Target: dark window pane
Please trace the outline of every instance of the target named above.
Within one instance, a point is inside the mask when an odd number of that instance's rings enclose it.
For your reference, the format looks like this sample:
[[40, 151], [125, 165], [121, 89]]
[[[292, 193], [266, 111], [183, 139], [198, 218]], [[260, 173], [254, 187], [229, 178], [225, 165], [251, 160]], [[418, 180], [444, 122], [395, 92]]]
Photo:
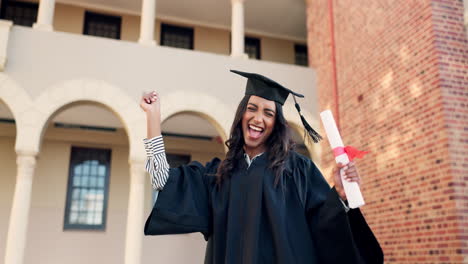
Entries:
[[19, 25], [32, 27], [33, 23], [35, 23], [37, 19], [38, 8], [38, 4], [36, 3], [22, 2], [18, 2], [10, 0], [3, 0], [1, 5], [0, 18], [13, 21], [14, 25]]
[[174, 47], [188, 49], [193, 49], [193, 29], [191, 28], [176, 26], [165, 24], [161, 24], [161, 45]]
[[64, 229], [105, 229], [105, 223], [108, 191], [110, 156], [110, 150], [102, 149], [83, 148], [73, 147], [71, 155], [69, 182], [67, 194], [67, 198]]
[[295, 47], [295, 64], [297, 65], [308, 66], [308, 52], [307, 47], [306, 45], [302, 45], [296, 44]]
[[[184, 165], [189, 163], [191, 159], [190, 155], [186, 155], [170, 154], [166, 154], [166, 157], [169, 164], [171, 168], [174, 168], [179, 166]], [[157, 192], [155, 191], [153, 191], [152, 196], [153, 203], [156, 201], [157, 197]]]
[[260, 59], [261, 55], [260, 44], [260, 39], [257, 38], [247, 37], [245, 39], [245, 52], [248, 56], [249, 58], [254, 59]]
[[121, 17], [99, 14], [91, 12], [86, 11], [85, 15], [84, 34], [96, 36], [116, 39], [120, 39], [121, 21]]
[[166, 157], [169, 164], [171, 168], [174, 168], [183, 165], [188, 164], [190, 161], [190, 155], [186, 155], [170, 154], [166, 154]]

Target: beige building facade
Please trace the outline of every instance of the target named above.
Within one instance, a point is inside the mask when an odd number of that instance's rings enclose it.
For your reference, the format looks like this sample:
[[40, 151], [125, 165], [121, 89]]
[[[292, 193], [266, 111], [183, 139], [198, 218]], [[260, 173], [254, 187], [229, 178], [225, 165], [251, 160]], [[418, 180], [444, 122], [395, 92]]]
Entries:
[[[227, 139], [236, 107], [243, 95], [245, 80], [229, 73], [229, 68], [262, 73], [273, 77], [286, 86], [306, 95], [302, 111], [313, 127], [318, 125], [316, 89], [316, 77], [313, 68], [295, 65], [295, 44], [305, 44], [305, 37], [292, 37], [285, 34], [252, 29], [247, 25], [235, 33], [221, 23], [208, 22], [170, 14], [170, 1], [156, 0], [135, 1], [138, 8], [120, 6], [112, 1], [101, 1], [97, 4], [85, 1], [65, 1], [43, 0], [38, 4], [37, 19], [32, 27], [17, 25], [6, 19], [0, 21], [0, 174], [0, 263], [11, 264], [34, 263], [199, 263], [203, 261], [205, 242], [200, 234], [153, 237], [143, 237], [144, 222], [151, 209], [154, 197], [149, 178], [144, 168], [146, 157], [142, 141], [146, 134], [145, 116], [138, 106], [141, 93], [155, 89], [160, 93], [162, 100], [162, 117], [167, 153], [186, 161], [195, 160], [205, 163], [215, 157], [223, 157], [225, 149], [223, 143]], [[87, 196], [94, 206], [94, 221], [82, 220], [91, 227], [71, 225], [76, 169], [90, 160], [74, 164], [74, 155], [83, 148], [87, 151], [105, 151], [110, 152], [103, 184], [88, 182]], [[120, 38], [114, 39], [84, 35], [86, 12], [121, 17]], [[162, 24], [189, 27], [193, 30], [193, 46], [191, 50], [162, 45], [161, 35]], [[319, 163], [320, 149], [302, 141], [301, 122], [293, 105], [290, 101], [284, 106], [285, 115], [293, 128], [301, 152], [312, 156]], [[260, 40], [260, 59], [249, 58], [243, 54], [233, 54], [232, 50], [246, 44], [233, 41], [231, 34], [243, 33]], [[227, 7], [218, 11], [233, 17], [232, 28], [240, 28], [243, 15], [249, 21], [249, 6], [243, 1], [226, 2]], [[166, 14], [158, 15], [156, 1], [166, 8]], [[236, 4], [241, 6], [242, 14], [229, 8]], [[199, 14], [208, 7], [200, 6]], [[1, 16], [5, 18], [5, 4]], [[144, 6], [154, 7], [145, 10]]]

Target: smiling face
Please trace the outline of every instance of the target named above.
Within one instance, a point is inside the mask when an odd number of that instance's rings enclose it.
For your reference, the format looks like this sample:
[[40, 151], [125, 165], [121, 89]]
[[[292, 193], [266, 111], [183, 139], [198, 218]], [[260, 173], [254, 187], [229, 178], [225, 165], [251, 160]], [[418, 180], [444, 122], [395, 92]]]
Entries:
[[276, 107], [275, 102], [256, 96], [251, 95], [244, 114], [242, 118], [242, 130], [245, 144], [244, 149], [248, 155], [252, 157], [265, 151], [265, 143], [271, 134], [275, 125], [276, 113]]

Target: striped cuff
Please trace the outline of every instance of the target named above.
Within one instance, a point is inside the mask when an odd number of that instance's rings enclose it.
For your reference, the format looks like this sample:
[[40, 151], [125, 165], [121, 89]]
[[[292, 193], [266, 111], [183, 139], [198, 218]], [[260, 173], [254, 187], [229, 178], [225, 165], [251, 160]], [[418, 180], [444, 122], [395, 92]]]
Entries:
[[147, 161], [145, 166], [146, 170], [150, 175], [151, 183], [154, 189], [158, 190], [162, 190], [169, 176], [169, 169], [170, 167], [167, 161], [165, 151], [164, 144], [162, 136], [158, 136], [153, 138], [143, 140], [145, 147], [147, 155]]
[[147, 157], [152, 157], [158, 154], [164, 153], [165, 151], [163, 139], [161, 134], [160, 136], [154, 137], [150, 139], [144, 139], [143, 141], [147, 155]]

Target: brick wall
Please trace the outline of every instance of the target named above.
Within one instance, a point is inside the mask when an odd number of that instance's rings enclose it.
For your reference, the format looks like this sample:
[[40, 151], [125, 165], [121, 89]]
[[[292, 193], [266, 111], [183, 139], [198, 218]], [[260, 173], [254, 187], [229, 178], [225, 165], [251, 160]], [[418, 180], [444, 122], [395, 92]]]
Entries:
[[[340, 129], [345, 143], [372, 152], [357, 163], [364, 180], [361, 188], [368, 204], [362, 209], [384, 250], [386, 263], [468, 263], [468, 154], [468, 44], [463, 25], [463, 3], [459, 0], [332, 0], [331, 6], [328, 0], [307, 0], [307, 21], [310, 65], [317, 70], [320, 105], [320, 109], [332, 109], [340, 121]], [[328, 176], [334, 160], [330, 152], [324, 151], [322, 168]], [[324, 141], [322, 149], [329, 149], [328, 141]]]

